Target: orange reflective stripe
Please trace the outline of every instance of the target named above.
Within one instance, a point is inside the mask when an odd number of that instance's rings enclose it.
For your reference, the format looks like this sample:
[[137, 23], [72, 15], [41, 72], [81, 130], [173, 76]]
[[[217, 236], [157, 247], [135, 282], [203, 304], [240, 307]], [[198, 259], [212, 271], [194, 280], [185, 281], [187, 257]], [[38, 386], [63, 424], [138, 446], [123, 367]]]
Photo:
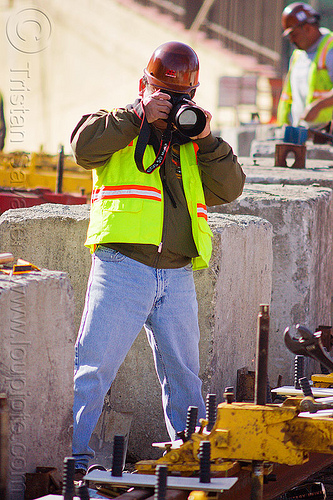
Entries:
[[198, 203], [197, 206], [197, 216], [199, 217], [203, 217], [207, 222], [207, 209], [205, 204]]
[[329, 37], [325, 43], [325, 44], [323, 48], [318, 61], [318, 66], [317, 64], [318, 69], [324, 69], [326, 66], [326, 56], [329, 49], [329, 45], [333, 42], [333, 37]]
[[285, 92], [282, 92], [280, 99], [286, 101], [290, 100], [291, 98], [291, 94], [288, 93], [284, 91]]
[[313, 95], [314, 98], [317, 98], [322, 97], [329, 93], [331, 91], [327, 90], [314, 90]]
[[199, 147], [194, 141], [193, 145], [196, 159], [197, 161], [197, 153], [199, 149]]
[[91, 200], [92, 203], [98, 201], [108, 199], [131, 198], [135, 198], [148, 199], [158, 201], [162, 201], [162, 195], [160, 190], [154, 187], [149, 186], [133, 185], [122, 185], [120, 186], [103, 186], [102, 188], [94, 189], [92, 193]]

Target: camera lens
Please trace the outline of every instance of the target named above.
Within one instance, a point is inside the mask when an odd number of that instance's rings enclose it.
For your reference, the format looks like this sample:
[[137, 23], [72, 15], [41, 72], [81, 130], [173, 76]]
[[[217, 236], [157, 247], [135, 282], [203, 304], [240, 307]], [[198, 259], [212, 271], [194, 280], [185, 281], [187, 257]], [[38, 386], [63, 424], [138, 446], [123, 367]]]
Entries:
[[193, 137], [198, 135], [204, 130], [206, 123], [206, 117], [203, 111], [196, 106], [186, 105], [182, 105], [175, 114], [174, 121], [176, 128], [184, 135], [189, 137]]
[[179, 126], [184, 128], [189, 127], [193, 127], [197, 122], [197, 116], [195, 112], [191, 109], [187, 108], [183, 110], [183, 112], [179, 115], [178, 120]]

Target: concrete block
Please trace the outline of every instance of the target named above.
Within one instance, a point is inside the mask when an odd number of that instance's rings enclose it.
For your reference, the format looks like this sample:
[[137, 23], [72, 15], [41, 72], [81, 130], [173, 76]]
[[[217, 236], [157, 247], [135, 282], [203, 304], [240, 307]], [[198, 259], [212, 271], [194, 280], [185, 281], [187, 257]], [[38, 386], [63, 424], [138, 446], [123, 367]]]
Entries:
[[[249, 156], [257, 158], [260, 157], [275, 157], [275, 147], [277, 143], [283, 142], [283, 138], [277, 138], [279, 139], [261, 140], [254, 139], [251, 144]], [[320, 160], [333, 161], [333, 149], [332, 145], [328, 144], [314, 144], [311, 142], [306, 142], [307, 154], [307, 159], [315, 159]]]
[[[199, 309], [199, 324], [201, 333], [200, 350], [201, 378], [203, 382], [203, 394], [216, 393], [218, 402], [223, 400], [223, 393], [225, 386], [236, 385], [237, 369], [247, 365], [252, 370], [255, 351], [257, 314], [261, 303], [270, 304], [272, 265], [272, 228], [270, 223], [257, 217], [247, 216], [236, 217], [218, 214], [209, 214], [209, 221], [214, 235], [213, 246], [213, 253], [209, 269], [194, 272]], [[132, 347], [112, 386], [107, 398], [108, 405], [117, 412], [128, 411], [134, 415], [128, 445], [129, 456], [133, 459], [158, 457], [161, 453], [151, 448], [151, 442], [167, 440], [160, 401], [161, 396], [154, 369], [151, 350], [142, 331]], [[262, 245], [256, 245], [259, 240]]]
[[73, 291], [68, 278], [65, 273], [44, 270], [11, 277], [0, 274], [0, 314], [2, 327], [0, 341], [1, 360], [0, 365], [0, 391], [6, 394], [8, 399], [10, 423], [9, 434], [8, 500], [24, 500], [24, 474], [35, 472], [36, 466], [57, 467], [59, 474], [58, 480], [62, 478], [63, 458], [71, 454], [72, 400], [72, 379], [74, 350], [73, 339], [73, 312]]
[[70, 205], [44, 204], [35, 207], [9, 210], [0, 216], [0, 250], [11, 252], [15, 258], [21, 258], [33, 263], [37, 266], [52, 270], [62, 271], [67, 273], [74, 290], [75, 302], [75, 330], [77, 331], [79, 326], [84, 302], [86, 288], [91, 262], [90, 251], [82, 245], [85, 241], [89, 218], [89, 205]]
[[256, 137], [256, 130], [257, 124], [244, 126], [234, 127], [229, 127], [231, 128], [224, 127], [222, 131], [217, 135], [221, 135], [226, 142], [233, 145], [233, 149], [235, 154], [239, 156], [249, 156], [252, 142]]
[[[210, 268], [194, 273], [198, 297], [201, 338], [200, 351], [204, 394], [215, 391], [221, 400], [225, 385], [235, 385], [237, 369], [252, 363], [255, 347], [256, 321], [260, 303], [270, 303], [272, 260], [272, 229], [270, 223], [256, 217], [209, 214], [209, 221], [214, 232], [213, 253]], [[7, 211], [0, 218], [0, 244], [2, 249], [13, 252], [15, 256], [30, 260], [40, 266], [48, 265], [55, 269], [66, 271], [71, 278], [75, 296], [77, 319], [81, 315], [90, 265], [89, 251], [83, 247], [88, 221], [88, 207], [82, 206], [41, 205], [37, 207]], [[157, 457], [161, 454], [151, 447], [152, 442], [167, 439], [161, 405], [160, 389], [154, 369], [151, 350], [143, 331], [141, 331], [119, 372], [105, 400], [105, 407], [93, 437], [94, 444], [98, 443], [97, 454], [99, 460], [107, 460], [112, 446], [113, 434], [118, 430], [129, 434], [128, 459], [134, 460]]]
[[261, 183], [259, 184], [301, 185], [305, 186], [310, 185], [333, 188], [333, 161], [319, 160], [306, 160], [306, 168], [302, 169], [278, 167], [274, 165], [274, 158], [264, 157], [255, 158], [243, 157], [239, 159], [246, 176], [246, 184]]
[[271, 137], [274, 132], [271, 125], [256, 123], [258, 122], [248, 122], [235, 127], [225, 127], [219, 132], [217, 132], [225, 141], [232, 145], [234, 152], [237, 156], [250, 156], [251, 148], [253, 142], [259, 139], [267, 139]]
[[[270, 341], [269, 369], [271, 384], [276, 384], [278, 375], [282, 375], [284, 384], [293, 383], [293, 355], [286, 350], [283, 341], [283, 333], [286, 327], [300, 323], [313, 330], [320, 325], [332, 325], [331, 311], [333, 266], [332, 251], [332, 236], [333, 218], [331, 189], [308, 186], [270, 185], [248, 184], [240, 198], [229, 204], [209, 208], [211, 212], [227, 213], [235, 215], [246, 214], [263, 217], [273, 225], [273, 270]], [[259, 239], [256, 244], [262, 245]]]
[[266, 220], [248, 215], [235, 216], [210, 213], [208, 220], [214, 235], [212, 256], [209, 269], [196, 272], [195, 278], [199, 308], [199, 321], [201, 333], [201, 367], [204, 393], [216, 393], [218, 402], [223, 401], [223, 393], [226, 386], [232, 386], [236, 389], [237, 370], [245, 366], [254, 369], [257, 327], [257, 319], [260, 304], [270, 305], [271, 299], [273, 259], [272, 241], [273, 233], [272, 225]]

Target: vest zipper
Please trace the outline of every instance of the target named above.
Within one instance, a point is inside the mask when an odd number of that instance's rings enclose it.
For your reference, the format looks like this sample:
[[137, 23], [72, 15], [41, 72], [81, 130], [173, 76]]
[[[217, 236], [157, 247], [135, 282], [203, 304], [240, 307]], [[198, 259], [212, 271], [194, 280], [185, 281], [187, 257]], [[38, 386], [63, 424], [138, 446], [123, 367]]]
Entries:
[[[153, 267], [156, 268], [157, 268], [157, 263], [158, 265], [159, 260], [162, 250], [163, 245], [163, 241], [161, 241], [157, 248], [156, 258], [155, 256]], [[162, 237], [163, 239], [163, 234]]]

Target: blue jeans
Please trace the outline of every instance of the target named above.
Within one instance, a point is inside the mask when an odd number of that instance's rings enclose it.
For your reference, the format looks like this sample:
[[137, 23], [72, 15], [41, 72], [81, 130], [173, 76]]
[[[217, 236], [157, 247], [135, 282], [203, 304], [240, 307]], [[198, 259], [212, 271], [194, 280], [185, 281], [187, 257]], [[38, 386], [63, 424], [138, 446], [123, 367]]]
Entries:
[[205, 417], [205, 406], [201, 391], [201, 381], [198, 376], [199, 370], [199, 345], [198, 309], [191, 265], [178, 269], [156, 269], [145, 265], [106, 247], [99, 246], [92, 257], [92, 265], [87, 289], [85, 306], [75, 347], [73, 455], [76, 459], [76, 467], [86, 468], [89, 460], [95, 456], [89, 445], [90, 438], [101, 413], [105, 396], [131, 346], [144, 325], [153, 353], [156, 371], [162, 388], [162, 401], [167, 429], [171, 439], [175, 439], [177, 432], [185, 429], [188, 406], [198, 406], [198, 418]]

